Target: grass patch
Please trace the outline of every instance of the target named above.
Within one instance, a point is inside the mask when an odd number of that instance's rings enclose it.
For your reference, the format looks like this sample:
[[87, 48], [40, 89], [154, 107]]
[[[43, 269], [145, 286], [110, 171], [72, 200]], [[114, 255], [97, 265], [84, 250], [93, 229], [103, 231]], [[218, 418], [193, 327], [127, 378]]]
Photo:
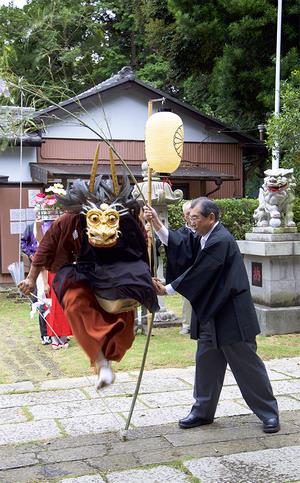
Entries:
[[168, 296], [164, 297], [164, 301], [167, 309], [172, 311], [180, 318], [182, 315], [182, 300], [181, 296], [177, 295], [170, 295], [172, 296]]
[[[148, 353], [147, 364], [147, 369], [166, 367], [182, 367], [192, 365], [194, 364], [194, 357], [196, 346], [196, 342], [191, 340], [188, 336], [183, 336], [179, 334], [179, 327], [171, 327], [169, 328], [154, 328], [152, 332], [151, 340]], [[118, 364], [118, 370], [124, 370], [124, 371], [136, 369], [140, 367], [143, 352], [146, 339], [145, 335], [137, 334], [133, 347], [125, 356], [122, 361]]]
[[[87, 357], [77, 343], [74, 338], [71, 339], [69, 349], [61, 349], [54, 352], [50, 346], [42, 346], [40, 342], [38, 322], [37, 317], [30, 319], [30, 307], [28, 303], [16, 303], [16, 299], [8, 299], [5, 293], [0, 293], [0, 328], [2, 336], [0, 340], [0, 384], [9, 383], [21, 380], [42, 380], [58, 377], [78, 377], [92, 374]], [[179, 326], [169, 328], [154, 328], [152, 334], [146, 366], [146, 370], [165, 367], [184, 367], [194, 364], [194, 356], [197, 344], [187, 336], [179, 335]], [[257, 338], [259, 354], [264, 360], [289, 357], [300, 356], [300, 334], [291, 334], [266, 337], [261, 336]], [[146, 339], [144, 335], [138, 334], [133, 345], [124, 358], [116, 367], [118, 371], [136, 370], [140, 368], [141, 361]], [[181, 316], [181, 298], [175, 295], [165, 298], [167, 308], [174, 311], [176, 315]], [[33, 370], [33, 376], [29, 371]]]
[[295, 357], [300, 356], [300, 334], [287, 334], [285, 335], [263, 336], [257, 336], [258, 352], [263, 360], [282, 358]]
[[27, 406], [24, 406], [20, 409], [22, 410], [24, 415], [25, 415], [27, 422], [32, 421], [34, 418], [32, 414], [29, 410]]

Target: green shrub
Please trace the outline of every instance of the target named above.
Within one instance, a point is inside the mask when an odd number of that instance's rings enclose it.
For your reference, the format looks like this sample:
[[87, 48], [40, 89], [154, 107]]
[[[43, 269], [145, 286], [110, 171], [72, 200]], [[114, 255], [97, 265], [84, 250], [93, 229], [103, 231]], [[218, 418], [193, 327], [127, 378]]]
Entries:
[[181, 227], [185, 222], [182, 212], [182, 206], [186, 200], [182, 200], [182, 201], [175, 205], [168, 205], [168, 219], [169, 227], [175, 230]]
[[[215, 200], [221, 211], [221, 220], [224, 225], [233, 235], [237, 239], [243, 239], [246, 232], [250, 231], [254, 222], [253, 217], [253, 213], [258, 204], [258, 200], [248, 199], [223, 199], [219, 200]], [[184, 224], [184, 220], [182, 216], [182, 205], [184, 200], [176, 205], [168, 205], [168, 219], [170, 228], [177, 229]]]
[[254, 224], [253, 214], [258, 205], [258, 199], [248, 199], [244, 198], [242, 199], [221, 199], [216, 201], [221, 211], [221, 220], [224, 225], [237, 240], [245, 238], [245, 233], [250, 232]]
[[[242, 199], [225, 199], [215, 200], [221, 211], [221, 220], [224, 225], [232, 234], [237, 239], [245, 239], [245, 233], [250, 232], [254, 224], [253, 214], [258, 204], [258, 199], [252, 199], [244, 198]], [[184, 220], [182, 216], [182, 205], [184, 200], [176, 205], [168, 205], [168, 219], [170, 228], [177, 229], [184, 224]], [[294, 207], [294, 221], [296, 222], [299, 233], [300, 231], [300, 197], [295, 198]]]
[[294, 201], [294, 220], [297, 226], [298, 232], [300, 232], [300, 199], [298, 196]]

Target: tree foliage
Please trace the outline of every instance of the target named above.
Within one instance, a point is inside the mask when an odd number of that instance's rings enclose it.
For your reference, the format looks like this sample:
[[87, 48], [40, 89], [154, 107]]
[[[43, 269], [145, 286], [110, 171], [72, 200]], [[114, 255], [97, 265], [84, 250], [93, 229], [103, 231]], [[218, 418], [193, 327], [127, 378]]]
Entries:
[[[60, 100], [62, 92], [71, 90], [77, 83], [69, 80], [76, 77], [76, 72], [78, 68], [78, 57], [80, 49], [78, 40], [68, 41], [69, 33], [74, 26], [75, 15], [71, 15], [66, 6], [56, 10], [53, 4], [53, 10], [49, 9], [47, 3], [33, 1], [31, 5], [26, 6], [22, 12], [22, 17], [13, 15], [17, 9], [7, 7], [10, 20], [7, 25], [15, 28], [8, 42], [4, 42], [3, 51], [9, 49], [8, 55], [2, 57], [1, 70], [7, 70], [15, 79], [23, 78], [34, 87], [42, 89], [48, 97], [52, 97], [56, 100]], [[5, 37], [3, 31], [5, 27], [1, 21], [2, 28], [1, 38]], [[1, 8], [0, 15], [4, 16], [3, 7]]]
[[281, 155], [281, 165], [289, 168], [293, 167], [297, 183], [297, 190], [300, 194], [300, 70], [294, 70], [289, 79], [281, 83], [281, 104], [280, 115], [272, 115], [269, 120], [267, 126], [267, 131], [268, 137], [267, 141], [270, 151], [278, 143]]
[[[167, 0], [30, 0], [22, 10], [11, 6], [0, 6], [0, 70], [16, 77], [21, 77], [56, 101], [82, 91], [108, 78], [125, 65], [131, 65], [138, 77], [190, 103], [205, 113], [253, 134], [257, 133], [257, 123], [264, 123], [273, 110], [276, 42], [277, 0]], [[287, 79], [291, 72], [299, 67], [299, 30], [300, 0], [286, 0], [283, 5], [282, 50], [282, 78]]]
[[[213, 113], [218, 118], [244, 129], [256, 130], [256, 124], [265, 120], [268, 112], [273, 110], [274, 94], [274, 76], [276, 44], [277, 0], [204, 0], [197, 2], [190, 0], [170, 0], [169, 3], [176, 18], [176, 28], [182, 40], [182, 49], [178, 51], [177, 66], [182, 80], [186, 99], [205, 111], [209, 108], [209, 113]], [[282, 73], [285, 77], [299, 62], [299, 44], [298, 46], [300, 1], [292, 2], [286, 1], [284, 5], [282, 55]]]

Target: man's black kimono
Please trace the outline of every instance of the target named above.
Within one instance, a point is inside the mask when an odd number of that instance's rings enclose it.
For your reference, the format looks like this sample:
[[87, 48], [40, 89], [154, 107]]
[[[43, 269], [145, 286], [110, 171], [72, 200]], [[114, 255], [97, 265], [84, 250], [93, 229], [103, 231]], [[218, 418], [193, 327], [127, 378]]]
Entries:
[[[200, 239], [195, 239], [194, 235], [183, 235], [170, 231], [168, 242], [168, 259], [167, 282], [171, 282], [173, 288], [191, 302], [194, 312], [191, 325], [191, 336], [194, 340], [199, 338], [200, 326], [209, 322], [214, 345], [221, 346], [241, 341], [253, 341], [260, 330], [253, 302], [251, 296], [247, 273], [236, 241], [220, 222], [214, 229], [210, 235], [203, 250], [201, 250]], [[172, 275], [177, 277], [171, 280]]]

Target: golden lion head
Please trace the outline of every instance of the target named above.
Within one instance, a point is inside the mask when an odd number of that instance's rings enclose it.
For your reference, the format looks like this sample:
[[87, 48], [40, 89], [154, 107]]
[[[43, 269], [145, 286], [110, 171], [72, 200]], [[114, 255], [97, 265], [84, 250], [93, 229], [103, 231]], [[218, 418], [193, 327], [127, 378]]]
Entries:
[[99, 208], [92, 208], [86, 212], [87, 233], [88, 239], [90, 244], [96, 247], [107, 248], [116, 245], [119, 235], [119, 224], [120, 216], [117, 210], [111, 207], [107, 203], [102, 203]]

